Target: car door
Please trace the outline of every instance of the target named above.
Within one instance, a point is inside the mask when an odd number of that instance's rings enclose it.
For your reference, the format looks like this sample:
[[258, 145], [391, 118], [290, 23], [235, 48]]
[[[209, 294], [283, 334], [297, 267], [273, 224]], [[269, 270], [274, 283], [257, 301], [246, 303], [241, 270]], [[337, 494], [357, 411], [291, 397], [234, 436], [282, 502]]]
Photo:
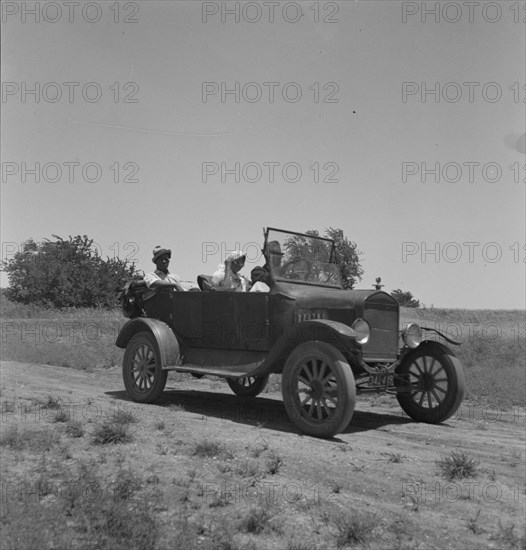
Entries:
[[207, 347], [227, 349], [264, 350], [269, 350], [269, 334], [268, 311], [269, 294], [254, 292], [222, 292], [212, 291], [203, 293], [202, 343], [202, 347]]

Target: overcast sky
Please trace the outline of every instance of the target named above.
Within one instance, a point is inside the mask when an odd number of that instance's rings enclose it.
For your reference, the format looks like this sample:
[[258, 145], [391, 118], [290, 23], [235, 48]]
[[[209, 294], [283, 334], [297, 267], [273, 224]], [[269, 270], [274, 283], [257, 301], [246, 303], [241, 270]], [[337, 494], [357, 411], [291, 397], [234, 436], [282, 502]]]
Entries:
[[196, 1], [84, 2], [2, 2], [2, 119], [1, 126], [2, 182], [1, 223], [2, 259], [6, 259], [25, 240], [85, 234], [97, 242], [103, 255], [133, 258], [144, 271], [152, 270], [151, 251], [157, 244], [173, 249], [171, 269], [184, 280], [194, 280], [199, 273], [212, 273], [230, 249], [244, 248], [248, 254], [247, 273], [256, 262], [264, 226], [295, 230], [339, 228], [360, 247], [365, 274], [359, 288], [370, 288], [379, 275], [388, 289], [410, 290], [427, 306], [465, 308], [524, 308], [525, 298], [525, 14], [523, 2], [396, 2], [367, 1], [311, 2], [200, 2]]

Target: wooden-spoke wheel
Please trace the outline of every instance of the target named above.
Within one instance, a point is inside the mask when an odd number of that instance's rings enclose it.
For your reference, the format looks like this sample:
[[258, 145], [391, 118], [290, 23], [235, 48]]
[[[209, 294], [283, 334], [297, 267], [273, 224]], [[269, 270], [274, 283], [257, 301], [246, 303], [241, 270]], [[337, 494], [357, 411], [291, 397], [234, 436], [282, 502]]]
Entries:
[[464, 395], [464, 375], [461, 363], [447, 348], [435, 342], [426, 342], [406, 355], [401, 364], [396, 370], [398, 391], [397, 398], [403, 410], [414, 420], [429, 423], [439, 423], [451, 417], [459, 407]]
[[344, 430], [349, 423], [354, 411], [356, 393], [354, 377], [351, 368], [340, 351], [328, 343], [310, 341], [301, 344], [292, 351], [285, 364], [282, 377], [282, 392], [286, 410], [289, 417], [300, 430], [310, 435], [321, 437], [329, 437]]
[[126, 348], [123, 363], [123, 378], [125, 387], [128, 394], [134, 401], [144, 403], [151, 403], [158, 399], [163, 391], [166, 383], [167, 375], [167, 371], [162, 369], [160, 354], [156, 340], [151, 333], [144, 331], [138, 333], [131, 338]]
[[261, 377], [249, 377], [251, 376], [235, 379], [227, 379], [227, 383], [231, 389], [236, 395], [245, 397], [254, 397], [260, 394], [265, 388], [269, 379], [269, 374]]

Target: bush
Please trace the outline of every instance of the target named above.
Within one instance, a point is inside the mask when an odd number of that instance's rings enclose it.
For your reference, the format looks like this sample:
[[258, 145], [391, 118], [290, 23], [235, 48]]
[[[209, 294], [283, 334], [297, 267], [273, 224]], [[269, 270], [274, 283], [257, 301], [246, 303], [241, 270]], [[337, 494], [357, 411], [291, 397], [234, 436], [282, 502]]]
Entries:
[[10, 285], [5, 292], [5, 297], [12, 301], [41, 306], [54, 306], [58, 308], [75, 307], [96, 307], [111, 308], [117, 306], [117, 291], [124, 286], [126, 281], [135, 276], [135, 267], [126, 260], [115, 258], [102, 259], [93, 245], [93, 240], [84, 235], [65, 239], [53, 234], [54, 241], [47, 239], [43, 242], [37, 243], [31, 239], [22, 245], [22, 249], [6, 262], [2, 262], [2, 268], [7, 274]]
[[415, 299], [413, 295], [410, 291], [403, 291], [400, 289], [396, 289], [391, 292], [391, 296], [397, 301], [400, 306], [404, 307], [415, 308], [419, 308], [420, 304], [419, 300]]

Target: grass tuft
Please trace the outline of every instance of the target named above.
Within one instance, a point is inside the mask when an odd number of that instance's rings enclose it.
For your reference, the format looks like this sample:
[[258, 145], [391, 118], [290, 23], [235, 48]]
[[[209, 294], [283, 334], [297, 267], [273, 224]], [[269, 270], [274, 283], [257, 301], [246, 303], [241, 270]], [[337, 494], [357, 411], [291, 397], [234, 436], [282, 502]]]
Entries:
[[339, 549], [348, 545], [352, 545], [366, 542], [366, 541], [378, 523], [378, 516], [375, 514], [361, 514], [345, 512], [333, 516], [332, 521], [335, 526], [337, 531], [336, 538], [336, 544]]
[[49, 394], [46, 401], [41, 401], [40, 404], [41, 408], [45, 409], [58, 410], [62, 407], [60, 398], [56, 398], [50, 395]]
[[6, 401], [2, 402], [2, 412], [5, 413], [12, 413], [16, 411], [17, 409], [17, 404], [15, 400], [11, 401]]
[[219, 442], [212, 440], [208, 440], [204, 439], [203, 441], [196, 443], [193, 453], [194, 456], [206, 457], [210, 457], [210, 458], [218, 456], [223, 452], [222, 446]]
[[53, 418], [53, 422], [57, 423], [57, 422], [61, 423], [70, 421], [69, 420], [69, 416], [65, 410], [63, 409], [59, 409], [55, 414]]
[[474, 517], [470, 517], [467, 522], [467, 527], [472, 533], [476, 535], [480, 534], [483, 530], [477, 524], [478, 519], [481, 511], [480, 507], [477, 513]]
[[83, 436], [85, 432], [84, 428], [81, 422], [79, 421], [70, 421], [66, 426], [66, 435], [69, 437], [75, 438], [79, 438]]
[[269, 445], [268, 441], [262, 438], [260, 442], [250, 450], [251, 456], [255, 458], [257, 458], [264, 452], [269, 449]]
[[436, 463], [444, 476], [447, 480], [461, 479], [475, 477], [478, 475], [478, 471], [479, 461], [470, 456], [469, 454], [463, 451], [459, 451], [453, 450], [448, 457], [443, 457], [439, 460]]
[[398, 453], [394, 452], [389, 454], [388, 462], [393, 463], [399, 463], [403, 461], [406, 457], [402, 453]]
[[93, 443], [100, 445], [109, 444], [125, 443], [131, 441], [131, 437], [128, 431], [128, 424], [105, 422], [97, 425], [93, 434]]
[[138, 419], [133, 412], [127, 410], [123, 410], [119, 409], [112, 414], [110, 421], [117, 424], [123, 424], [138, 423]]
[[254, 534], [258, 534], [264, 531], [268, 524], [269, 520], [273, 517], [269, 509], [263, 506], [259, 506], [257, 507], [252, 507], [242, 519], [239, 527], [242, 531]]
[[23, 431], [19, 431], [17, 426], [15, 425], [8, 428], [0, 439], [0, 445], [15, 450], [20, 450], [25, 449], [36, 452], [50, 451], [60, 440], [59, 435], [53, 431], [33, 429]]
[[129, 499], [137, 492], [141, 489], [141, 481], [139, 477], [130, 470], [120, 469], [112, 485], [113, 495], [113, 500], [116, 502], [121, 502]]
[[283, 458], [274, 451], [272, 449], [268, 458], [266, 462], [267, 470], [271, 475], [277, 474], [283, 463]]

